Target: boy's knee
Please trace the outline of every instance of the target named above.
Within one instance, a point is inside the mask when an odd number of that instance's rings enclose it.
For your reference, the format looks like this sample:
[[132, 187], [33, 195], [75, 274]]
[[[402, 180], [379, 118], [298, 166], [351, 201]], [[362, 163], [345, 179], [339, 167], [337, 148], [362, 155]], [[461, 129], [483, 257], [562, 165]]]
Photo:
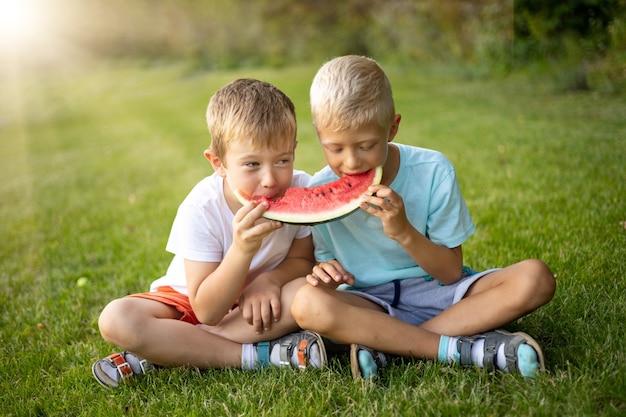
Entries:
[[112, 301], [104, 307], [100, 315], [98, 321], [99, 330], [104, 340], [110, 343], [120, 346], [123, 335], [128, 332], [127, 328], [132, 318], [129, 299], [121, 298]]
[[556, 281], [554, 275], [548, 266], [543, 261], [535, 259], [530, 259], [525, 261], [524, 260], [525, 265], [526, 275], [529, 283], [532, 283], [533, 289], [532, 289], [536, 297], [546, 303], [552, 299], [556, 290]]
[[322, 295], [324, 290], [307, 284], [298, 289], [294, 296], [291, 306], [291, 313], [297, 324], [302, 328], [313, 330], [319, 330], [319, 327], [323, 320], [322, 314], [325, 310], [323, 304], [323, 299]]
[[290, 308], [291, 313], [293, 317], [296, 321], [299, 326], [302, 326], [302, 321], [306, 318], [308, 309], [309, 309], [310, 297], [307, 290], [310, 285], [304, 285], [295, 292]]

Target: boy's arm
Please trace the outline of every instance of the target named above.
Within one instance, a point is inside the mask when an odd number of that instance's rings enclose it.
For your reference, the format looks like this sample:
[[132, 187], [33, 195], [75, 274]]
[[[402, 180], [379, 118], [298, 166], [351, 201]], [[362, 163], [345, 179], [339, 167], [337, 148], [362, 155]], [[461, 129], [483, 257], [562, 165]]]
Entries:
[[267, 206], [262, 204], [249, 203], [236, 213], [233, 222], [233, 242], [220, 262], [202, 262], [185, 259], [185, 273], [187, 281], [190, 303], [199, 321], [208, 325], [215, 325], [219, 323], [232, 307], [234, 303], [239, 297], [247, 279], [252, 259], [259, 249], [263, 239], [276, 229], [282, 227], [281, 223], [270, 221], [256, 223]]
[[287, 283], [299, 277], [303, 277], [310, 272], [314, 264], [313, 248], [312, 239], [310, 235], [305, 238], [294, 240], [288, 253], [285, 258], [275, 269], [259, 274], [243, 291], [239, 299], [239, 307], [245, 320], [252, 326], [257, 333], [261, 333], [265, 330], [269, 330], [273, 322], [280, 320], [282, 311], [281, 300], [282, 287]]
[[463, 257], [462, 252], [462, 246], [451, 248], [435, 244], [411, 226], [406, 232], [403, 237], [396, 239], [423, 270], [443, 284], [448, 285], [457, 282], [462, 276]]
[[450, 248], [434, 243], [418, 231], [407, 218], [402, 197], [386, 186], [379, 185], [370, 187], [369, 191], [374, 195], [363, 197], [363, 202], [360, 207], [369, 213], [381, 219], [385, 233], [390, 238], [397, 241], [422, 269], [434, 278], [444, 284], [451, 284], [459, 280], [462, 275], [463, 258], [461, 246]]
[[202, 323], [209, 325], [215, 325], [219, 323], [232, 307], [239, 295], [247, 277], [250, 261], [235, 250], [229, 250], [221, 263], [193, 261], [185, 259], [185, 272], [187, 279], [190, 303], [198, 320]]

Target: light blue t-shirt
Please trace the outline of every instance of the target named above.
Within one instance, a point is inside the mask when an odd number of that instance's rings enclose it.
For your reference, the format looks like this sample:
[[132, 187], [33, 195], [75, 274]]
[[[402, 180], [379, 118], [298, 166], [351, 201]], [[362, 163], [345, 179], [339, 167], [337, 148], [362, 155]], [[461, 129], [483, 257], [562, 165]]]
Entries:
[[[400, 163], [398, 172], [390, 187], [403, 198], [407, 217], [414, 227], [433, 242], [451, 248], [461, 245], [473, 234], [475, 228], [467, 207], [462, 197], [453, 166], [444, 155], [436, 151], [400, 144], [393, 144], [399, 148], [400, 156]], [[320, 262], [336, 259], [343, 265], [344, 269], [355, 276], [354, 287], [359, 288], [374, 286], [400, 279], [422, 277], [428, 275], [407, 253], [400, 244], [385, 235], [381, 221], [376, 217], [359, 209], [344, 218], [312, 227], [316, 259]], [[328, 166], [313, 176], [308, 186], [323, 184], [339, 179]]]

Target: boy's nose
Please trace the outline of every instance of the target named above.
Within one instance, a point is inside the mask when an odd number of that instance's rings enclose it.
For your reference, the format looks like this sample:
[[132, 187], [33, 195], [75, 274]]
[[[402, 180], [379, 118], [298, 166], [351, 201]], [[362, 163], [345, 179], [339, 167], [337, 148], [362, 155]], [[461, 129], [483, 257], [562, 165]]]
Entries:
[[276, 185], [276, 176], [272, 169], [267, 169], [263, 174], [261, 180], [261, 185], [264, 187], [272, 187]]
[[347, 168], [346, 171], [351, 171], [359, 168], [360, 161], [359, 160], [353, 152], [348, 152], [344, 160], [344, 166]]

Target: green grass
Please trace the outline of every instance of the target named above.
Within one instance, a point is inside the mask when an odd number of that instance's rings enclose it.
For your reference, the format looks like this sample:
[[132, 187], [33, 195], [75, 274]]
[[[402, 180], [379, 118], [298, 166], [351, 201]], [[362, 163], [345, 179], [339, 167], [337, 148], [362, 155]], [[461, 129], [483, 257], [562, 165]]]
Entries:
[[[177, 206], [196, 181], [211, 171], [201, 153], [210, 141], [203, 122], [207, 100], [218, 87], [238, 76], [256, 77], [275, 83], [295, 100], [299, 119], [298, 168], [312, 172], [324, 165], [308, 115], [307, 92], [315, 67], [216, 73], [191, 73], [181, 67], [95, 66], [86, 71], [56, 74], [6, 73], [0, 105], [0, 304], [3, 313], [0, 317], [0, 414], [9, 416], [280, 415], [285, 416], [344, 415], [503, 415], [538, 416], [571, 415], [623, 415], [626, 411], [626, 229], [620, 222], [626, 221], [626, 100], [622, 97], [606, 97], [583, 94], [556, 95], [538, 79], [469, 80], [431, 68], [389, 69], [402, 122], [397, 141], [441, 150], [453, 161], [478, 231], [464, 246], [466, 263], [477, 269], [506, 265], [528, 257], [544, 259], [558, 276], [558, 292], [551, 303], [508, 327], [532, 333], [543, 346], [549, 372], [533, 380], [421, 362], [393, 365], [377, 384], [353, 383], [346, 358], [333, 359], [330, 370], [303, 373], [270, 369], [259, 372], [177, 369], [160, 370], [114, 392], [99, 387], [89, 372], [92, 362], [116, 350], [101, 339], [97, 329], [98, 313], [109, 300], [148, 288], [149, 283], [164, 272], [171, 257], [163, 250]], [[87, 286], [76, 286], [80, 277], [88, 278]]]

